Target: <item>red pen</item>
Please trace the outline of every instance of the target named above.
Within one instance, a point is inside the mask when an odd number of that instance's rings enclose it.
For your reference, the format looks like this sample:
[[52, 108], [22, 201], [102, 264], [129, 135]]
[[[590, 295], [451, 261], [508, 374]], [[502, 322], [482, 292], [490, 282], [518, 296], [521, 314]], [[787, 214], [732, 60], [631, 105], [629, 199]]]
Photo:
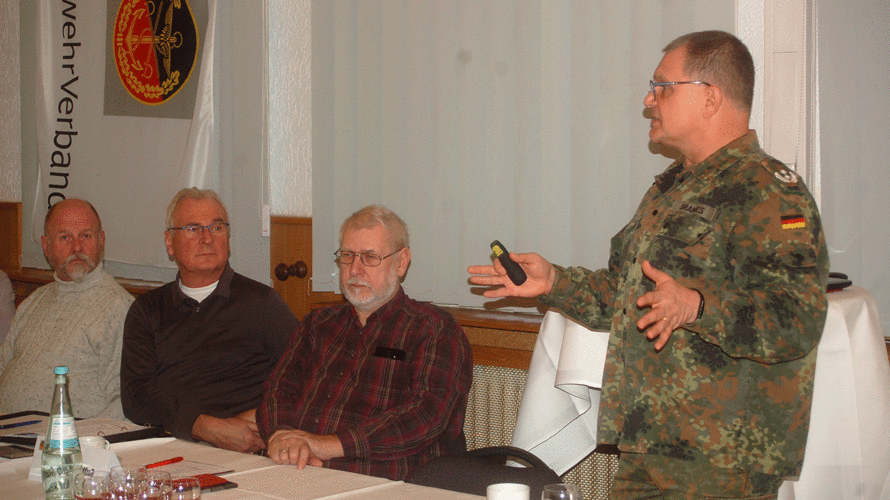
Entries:
[[176, 457], [146, 465], [145, 468], [153, 468], [171, 464], [179, 462], [185, 459], [181, 457]]

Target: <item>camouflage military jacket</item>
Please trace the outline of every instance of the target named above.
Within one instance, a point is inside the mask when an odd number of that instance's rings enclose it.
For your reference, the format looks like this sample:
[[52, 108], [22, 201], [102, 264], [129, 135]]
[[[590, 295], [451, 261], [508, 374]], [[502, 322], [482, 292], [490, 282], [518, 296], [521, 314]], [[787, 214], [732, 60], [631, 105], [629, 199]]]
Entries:
[[[608, 269], [558, 268], [554, 290], [540, 299], [593, 328], [611, 329], [600, 407], [598, 440], [632, 452], [659, 454], [688, 459], [705, 455], [715, 466], [743, 469], [781, 476], [799, 475], [807, 436], [818, 342], [825, 322], [828, 257], [816, 204], [799, 177], [760, 148], [753, 130], [685, 171], [681, 159], [668, 168], [647, 192], [632, 220], [612, 240]], [[699, 290], [706, 301], [702, 318], [675, 331], [665, 348], [658, 353], [635, 324], [646, 311], [637, 309], [635, 300], [655, 286], [640, 270], [644, 259], [685, 286]]]

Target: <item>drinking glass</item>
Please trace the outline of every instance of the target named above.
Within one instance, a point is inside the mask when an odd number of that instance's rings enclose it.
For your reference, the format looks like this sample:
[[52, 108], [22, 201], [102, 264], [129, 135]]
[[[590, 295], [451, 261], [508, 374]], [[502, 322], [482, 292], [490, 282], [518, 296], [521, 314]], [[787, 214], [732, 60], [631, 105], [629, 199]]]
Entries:
[[199, 481], [196, 477], [181, 477], [172, 480], [172, 492], [170, 498], [172, 500], [196, 500], [201, 498], [201, 489]]
[[147, 470], [145, 473], [145, 480], [141, 491], [138, 496], [139, 500], [165, 500], [169, 499], [172, 492], [172, 481], [170, 473], [163, 471], [157, 471]]
[[100, 471], [90, 473], [80, 473], [76, 474], [74, 484], [74, 492], [76, 500], [101, 500], [106, 493], [108, 488], [108, 474]]
[[582, 500], [580, 489], [577, 485], [566, 483], [559, 483], [547, 485], [542, 489], [541, 500]]
[[110, 470], [109, 488], [108, 488], [110, 500], [138, 500], [138, 496], [144, 487], [146, 469], [144, 467], [114, 466]]

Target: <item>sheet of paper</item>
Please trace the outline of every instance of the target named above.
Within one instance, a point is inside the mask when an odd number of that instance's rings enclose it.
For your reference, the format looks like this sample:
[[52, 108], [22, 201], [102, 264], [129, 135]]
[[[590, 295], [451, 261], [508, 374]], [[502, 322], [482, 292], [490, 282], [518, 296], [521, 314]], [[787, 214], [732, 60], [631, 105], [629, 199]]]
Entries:
[[[230, 480], [238, 484], [238, 491], [251, 493], [257, 498], [291, 499], [298, 498], [303, 499], [342, 498], [364, 498], [364, 495], [350, 496], [351, 492], [393, 483], [388, 479], [310, 466], [300, 470], [292, 466], [274, 465], [270, 467], [226, 475], [226, 479]], [[393, 495], [384, 498], [398, 499], [403, 497]]]
[[221, 474], [233, 471], [231, 468], [226, 468], [218, 465], [205, 463], [189, 460], [183, 460], [175, 463], [156, 467], [150, 470], [153, 470], [169, 472], [172, 477], [195, 476], [201, 474]]

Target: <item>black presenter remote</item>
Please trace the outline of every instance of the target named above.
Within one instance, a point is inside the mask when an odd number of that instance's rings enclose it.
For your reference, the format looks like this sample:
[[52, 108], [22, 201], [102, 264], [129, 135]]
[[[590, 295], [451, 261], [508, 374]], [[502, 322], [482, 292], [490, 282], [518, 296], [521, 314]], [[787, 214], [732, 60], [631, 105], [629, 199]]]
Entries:
[[491, 243], [491, 248], [498, 259], [504, 267], [508, 276], [516, 286], [520, 286], [526, 281], [527, 277], [521, 266], [509, 257], [509, 253], [503, 245], [497, 240], [496, 240]]

